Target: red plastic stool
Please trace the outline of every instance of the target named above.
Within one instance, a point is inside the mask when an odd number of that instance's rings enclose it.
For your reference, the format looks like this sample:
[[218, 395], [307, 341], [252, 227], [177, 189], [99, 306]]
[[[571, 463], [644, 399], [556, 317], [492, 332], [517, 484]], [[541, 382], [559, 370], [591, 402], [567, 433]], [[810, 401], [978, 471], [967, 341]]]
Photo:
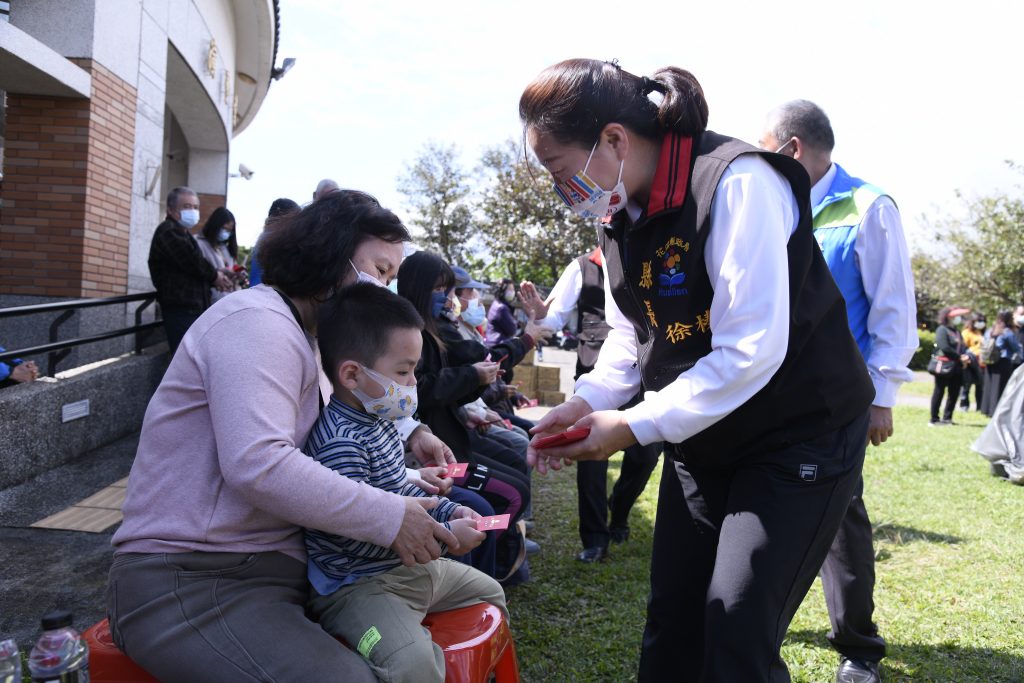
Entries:
[[[519, 683], [519, 674], [514, 645], [508, 627], [499, 609], [487, 603], [428, 615], [423, 623], [431, 632], [433, 641], [443, 648], [446, 665], [446, 683], [484, 683], [493, 680], [497, 683]], [[108, 621], [104, 619], [86, 630], [84, 635], [89, 648], [90, 680], [94, 683], [160, 683], [146, 672], [118, 649], [111, 637]]]

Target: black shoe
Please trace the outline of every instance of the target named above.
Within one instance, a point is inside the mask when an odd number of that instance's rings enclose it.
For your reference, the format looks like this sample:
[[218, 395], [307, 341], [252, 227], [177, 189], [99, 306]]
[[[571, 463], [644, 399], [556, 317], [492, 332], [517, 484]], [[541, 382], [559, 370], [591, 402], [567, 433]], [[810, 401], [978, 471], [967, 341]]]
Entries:
[[936, 421], [938, 420], [933, 420], [928, 423], [930, 427], [932, 427], [949, 426], [950, 422]]
[[626, 542], [629, 538], [630, 532], [630, 528], [627, 526], [617, 527], [613, 526], [609, 528], [609, 534], [611, 542], [615, 544], [621, 544]]
[[606, 546], [593, 546], [592, 547], [586, 548], [576, 556], [576, 560], [585, 563], [594, 563], [602, 561], [608, 557], [608, 551]]
[[957, 424], [951, 419], [953, 418], [943, 418], [940, 422], [940, 424], [947, 425], [953, 425]]
[[880, 683], [882, 679], [879, 672], [879, 663], [866, 660], [854, 659], [850, 659], [843, 657], [840, 662], [835, 681], [838, 683]]

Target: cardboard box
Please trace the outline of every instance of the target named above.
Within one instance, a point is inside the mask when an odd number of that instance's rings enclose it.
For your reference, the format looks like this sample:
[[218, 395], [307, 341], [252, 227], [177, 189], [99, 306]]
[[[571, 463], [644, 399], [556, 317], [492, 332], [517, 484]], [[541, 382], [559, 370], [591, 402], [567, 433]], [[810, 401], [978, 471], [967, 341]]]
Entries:
[[540, 403], [544, 406], [557, 406], [565, 402], [565, 394], [559, 391], [544, 391], [540, 393]]

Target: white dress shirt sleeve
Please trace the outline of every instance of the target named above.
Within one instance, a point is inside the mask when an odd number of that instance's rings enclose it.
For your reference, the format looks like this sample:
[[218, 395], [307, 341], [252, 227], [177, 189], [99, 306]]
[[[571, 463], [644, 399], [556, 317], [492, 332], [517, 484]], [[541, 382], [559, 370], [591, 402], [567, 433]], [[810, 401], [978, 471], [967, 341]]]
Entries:
[[564, 270], [550, 293], [548, 298], [549, 304], [547, 316], [541, 320], [535, 321], [538, 325], [551, 328], [557, 331], [562, 330], [569, 321], [569, 316], [576, 307], [582, 290], [582, 273], [578, 260], [574, 259]]
[[916, 328], [916, 308], [913, 277], [908, 250], [898, 209], [889, 197], [880, 197], [869, 207], [862, 220], [860, 230], [855, 243], [855, 254], [861, 274], [864, 289], [870, 305], [867, 321], [867, 329], [873, 343], [867, 365], [876, 392], [873, 404], [882, 407], [894, 407], [897, 390], [902, 383], [913, 380], [913, 375], [907, 366], [919, 344]]
[[[704, 260], [714, 291], [710, 312], [712, 351], [661, 391], [646, 392], [642, 403], [624, 412], [637, 441], [643, 445], [659, 441], [679, 443], [711, 426], [748, 401], [769, 382], [783, 362], [788, 346], [789, 316], [789, 284], [787, 244], [797, 224], [798, 208], [788, 181], [759, 156], [746, 153], [733, 161], [720, 179], [711, 208], [711, 230], [706, 244]], [[603, 350], [594, 374], [606, 366], [625, 374], [627, 343]], [[634, 337], [630, 363], [636, 360]], [[608, 388], [603, 395], [621, 397]], [[592, 384], [587, 384], [591, 395], [598, 393]], [[635, 367], [629, 376], [639, 378]]]

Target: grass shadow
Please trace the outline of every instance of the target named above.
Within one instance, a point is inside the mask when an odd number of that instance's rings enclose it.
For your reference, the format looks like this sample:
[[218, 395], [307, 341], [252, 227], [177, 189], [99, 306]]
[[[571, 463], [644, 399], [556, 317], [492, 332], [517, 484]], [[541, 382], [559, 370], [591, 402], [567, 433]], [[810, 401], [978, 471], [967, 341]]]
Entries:
[[964, 539], [957, 536], [926, 531], [898, 524], [887, 522], [882, 522], [873, 525], [873, 534], [876, 541], [882, 541], [902, 546], [914, 542], [939, 543], [953, 545], [962, 543]]
[[[888, 655], [882, 662], [883, 679], [891, 682], [914, 681], [955, 681], [959, 683], [1020, 683], [1024, 678], [1024, 657], [1009, 652], [987, 648], [965, 647], [955, 643], [940, 643], [936, 644], [888, 642]], [[826, 649], [830, 647], [823, 630], [795, 630], [787, 633], [787, 642]]]

